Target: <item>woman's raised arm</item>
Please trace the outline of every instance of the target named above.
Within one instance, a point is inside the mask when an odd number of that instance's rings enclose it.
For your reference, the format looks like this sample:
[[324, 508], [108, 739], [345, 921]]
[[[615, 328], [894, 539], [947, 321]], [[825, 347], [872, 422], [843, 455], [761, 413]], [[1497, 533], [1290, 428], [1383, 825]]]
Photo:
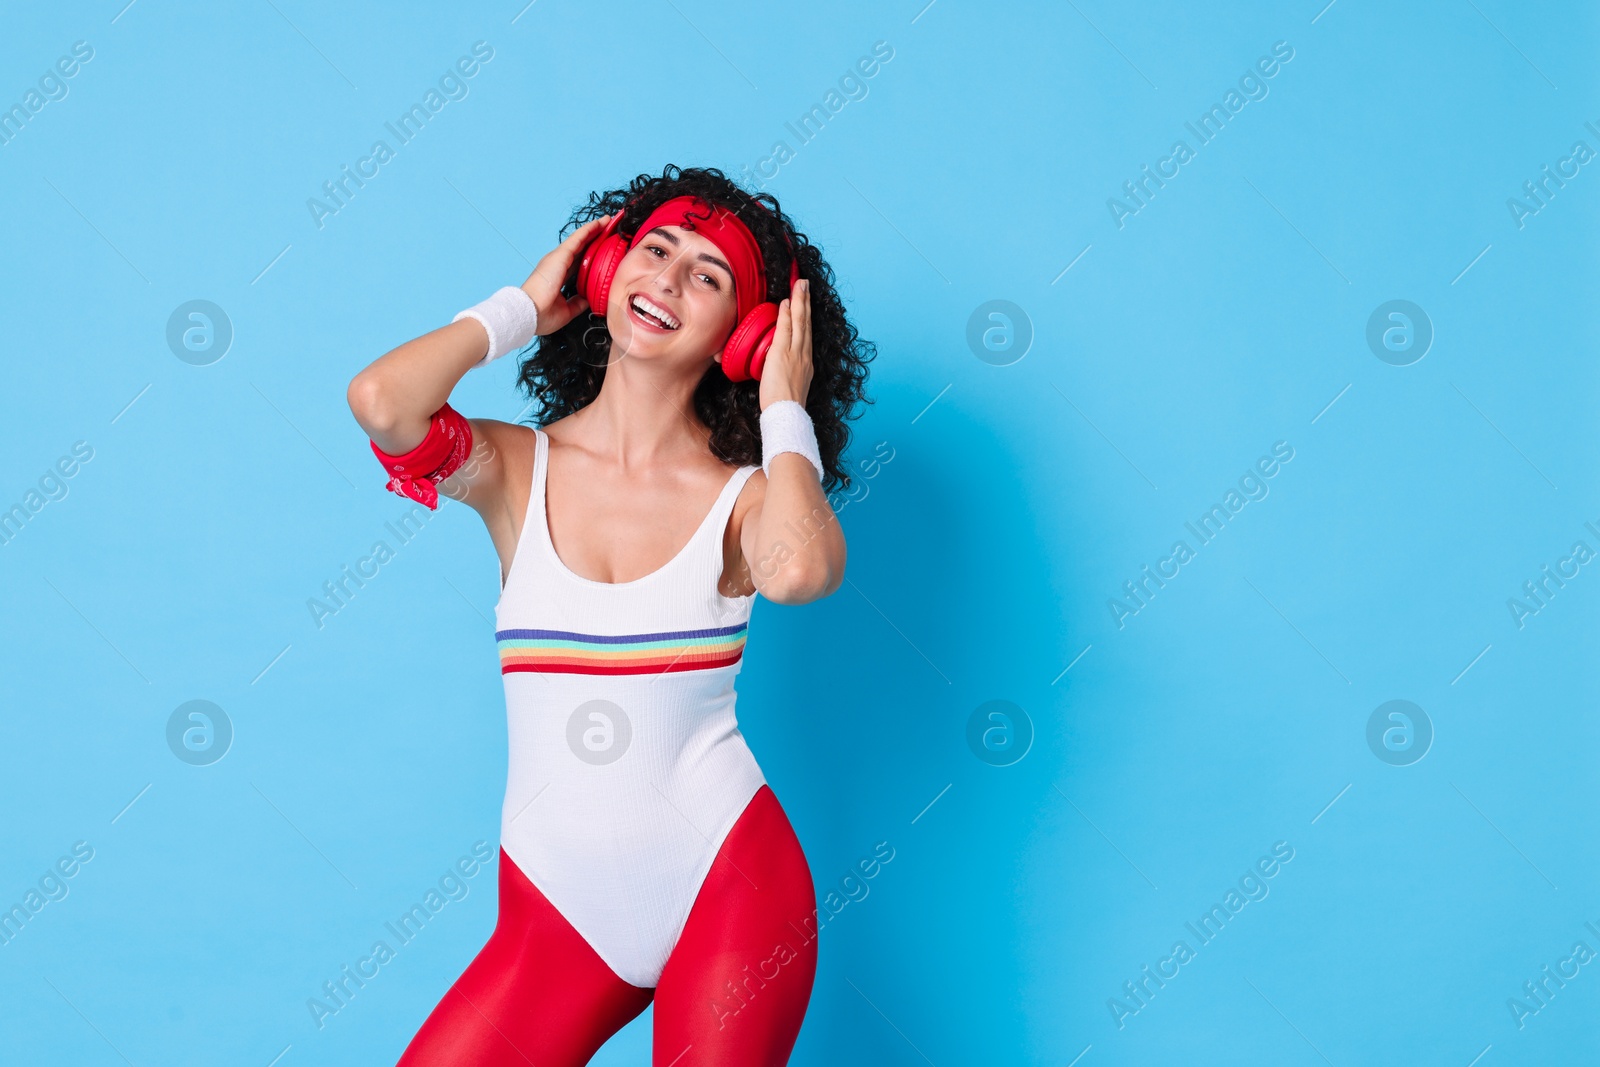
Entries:
[[[346, 392], [350, 408], [360, 426], [381, 450], [397, 456], [417, 446], [427, 433], [430, 419], [446, 402], [458, 381], [487, 354], [489, 339], [484, 326], [473, 318], [464, 318], [408, 341], [378, 358], [355, 376]], [[538, 334], [547, 334], [562, 327], [587, 306], [581, 297], [563, 298], [559, 290], [587, 239], [606, 221], [603, 217], [578, 228], [539, 262], [522, 286], [534, 303], [538, 317]]]
[[[757, 590], [772, 603], [803, 604], [832, 594], [843, 581], [847, 548], [840, 525], [819, 483], [819, 471], [801, 453], [781, 452], [772, 457], [764, 491], [756, 504], [752, 505], [740, 533], [741, 555]], [[813, 376], [809, 282], [800, 279], [792, 296], [782, 302], [760, 384], [760, 403], [763, 410], [773, 403], [790, 400], [804, 405]]]

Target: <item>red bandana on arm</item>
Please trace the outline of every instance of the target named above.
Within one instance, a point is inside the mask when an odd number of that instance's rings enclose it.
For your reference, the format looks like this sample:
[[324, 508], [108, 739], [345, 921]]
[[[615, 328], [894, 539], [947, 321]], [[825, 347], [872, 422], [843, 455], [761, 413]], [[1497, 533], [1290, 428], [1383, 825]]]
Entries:
[[472, 431], [467, 420], [446, 403], [432, 416], [427, 434], [416, 447], [400, 456], [391, 456], [370, 442], [372, 450], [391, 477], [385, 488], [416, 501], [436, 511], [438, 502], [437, 483], [447, 478], [464, 464], [471, 451]]

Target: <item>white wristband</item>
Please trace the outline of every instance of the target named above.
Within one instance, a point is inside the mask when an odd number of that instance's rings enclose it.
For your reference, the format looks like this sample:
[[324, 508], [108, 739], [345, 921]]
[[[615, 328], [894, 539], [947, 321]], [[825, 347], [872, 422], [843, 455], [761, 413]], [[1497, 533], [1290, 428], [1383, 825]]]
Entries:
[[471, 317], [482, 324], [489, 337], [488, 353], [473, 367], [483, 367], [504, 354], [524, 348], [536, 335], [537, 309], [532, 299], [521, 287], [507, 286], [500, 289], [487, 299], [456, 314], [452, 322]]
[[823, 467], [812, 420], [801, 403], [791, 400], [773, 402], [760, 414], [760, 432], [763, 456], [763, 469], [770, 478], [770, 467], [774, 456], [784, 452], [795, 452], [803, 456], [817, 468], [819, 483], [823, 478]]

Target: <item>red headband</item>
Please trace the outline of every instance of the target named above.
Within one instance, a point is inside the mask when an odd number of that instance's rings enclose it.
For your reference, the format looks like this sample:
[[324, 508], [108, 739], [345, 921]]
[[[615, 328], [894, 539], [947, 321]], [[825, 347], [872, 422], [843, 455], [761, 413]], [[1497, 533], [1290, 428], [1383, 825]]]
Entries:
[[636, 232], [636, 241], [658, 226], [675, 225], [699, 233], [710, 241], [724, 254], [733, 273], [738, 316], [741, 321], [754, 308], [767, 301], [767, 288], [764, 260], [754, 235], [736, 214], [720, 205], [712, 205], [694, 196], [680, 196], [668, 200], [656, 208], [644, 221]]

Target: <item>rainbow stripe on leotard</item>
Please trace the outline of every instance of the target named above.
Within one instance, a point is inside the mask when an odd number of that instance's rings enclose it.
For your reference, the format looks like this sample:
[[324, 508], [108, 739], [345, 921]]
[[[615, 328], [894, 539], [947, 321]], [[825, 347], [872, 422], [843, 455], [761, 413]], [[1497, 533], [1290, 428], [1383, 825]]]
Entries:
[[617, 636], [584, 634], [558, 630], [514, 629], [497, 631], [496, 636], [503, 674], [526, 672], [607, 675], [650, 674], [719, 668], [739, 662], [744, 648], [748, 623], [716, 628]]

